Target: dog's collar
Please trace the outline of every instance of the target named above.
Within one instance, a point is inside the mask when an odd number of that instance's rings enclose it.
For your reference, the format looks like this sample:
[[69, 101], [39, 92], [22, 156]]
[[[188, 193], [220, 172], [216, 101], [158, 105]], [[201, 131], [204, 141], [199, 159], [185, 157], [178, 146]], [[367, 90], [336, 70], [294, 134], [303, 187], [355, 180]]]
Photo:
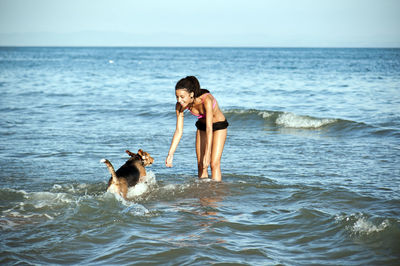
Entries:
[[135, 154], [135, 156], [133, 156], [134, 160], [139, 160], [143, 161], [142, 155], [141, 157], [139, 154]]

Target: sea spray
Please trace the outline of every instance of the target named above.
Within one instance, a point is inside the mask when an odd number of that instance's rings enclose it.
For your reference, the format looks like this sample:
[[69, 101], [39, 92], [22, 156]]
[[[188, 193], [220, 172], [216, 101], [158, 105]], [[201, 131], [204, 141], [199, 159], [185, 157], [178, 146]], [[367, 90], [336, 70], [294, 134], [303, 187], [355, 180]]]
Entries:
[[127, 195], [127, 197], [128, 199], [137, 197], [149, 191], [150, 187], [155, 185], [157, 181], [156, 180], [155, 174], [151, 171], [147, 171], [146, 175], [143, 180], [144, 181], [137, 184], [133, 187], [129, 188]]

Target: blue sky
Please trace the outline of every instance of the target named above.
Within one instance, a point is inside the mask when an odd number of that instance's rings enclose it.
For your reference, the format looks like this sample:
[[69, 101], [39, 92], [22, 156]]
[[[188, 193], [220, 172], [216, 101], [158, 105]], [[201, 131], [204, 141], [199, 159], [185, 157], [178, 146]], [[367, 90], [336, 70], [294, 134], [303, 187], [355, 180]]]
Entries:
[[0, 0], [0, 45], [32, 46], [243, 46], [284, 47], [400, 47], [400, 0], [197, 0], [193, 1], [185, 0], [50, 0]]

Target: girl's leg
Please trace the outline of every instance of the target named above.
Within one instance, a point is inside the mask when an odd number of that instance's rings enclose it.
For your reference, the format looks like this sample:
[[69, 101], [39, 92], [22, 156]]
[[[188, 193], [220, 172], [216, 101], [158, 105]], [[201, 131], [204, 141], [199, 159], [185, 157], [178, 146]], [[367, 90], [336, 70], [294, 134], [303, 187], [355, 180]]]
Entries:
[[198, 177], [201, 178], [208, 178], [208, 170], [207, 168], [203, 168], [203, 164], [202, 164], [205, 152], [206, 140], [206, 132], [204, 131], [197, 130], [196, 137], [196, 150], [198, 169]]
[[222, 179], [220, 165], [221, 167], [221, 158], [227, 135], [227, 129], [222, 129], [224, 130], [220, 130], [214, 131], [213, 136], [212, 150], [211, 159], [211, 163], [212, 179], [215, 181], [221, 181]]

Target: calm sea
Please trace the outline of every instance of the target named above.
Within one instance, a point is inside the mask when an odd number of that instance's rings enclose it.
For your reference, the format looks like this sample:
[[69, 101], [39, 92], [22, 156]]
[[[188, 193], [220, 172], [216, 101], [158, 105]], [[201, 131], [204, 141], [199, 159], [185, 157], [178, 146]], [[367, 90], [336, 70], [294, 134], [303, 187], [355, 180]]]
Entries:
[[[262, 265], [400, 265], [400, 49], [301, 49], [261, 48], [3, 48], [0, 54], [0, 265], [25, 264], [31, 265], [62, 264], [98, 265], [111, 264], [202, 265], [215, 264]], [[175, 127], [175, 103], [174, 86], [179, 79], [188, 75], [197, 75], [203, 88], [209, 89], [217, 99], [229, 122], [228, 137], [222, 160], [223, 183], [198, 181], [194, 144], [196, 119], [189, 114], [185, 115], [184, 135], [175, 155], [174, 168], [165, 168], [164, 163]], [[148, 169], [147, 182], [129, 191], [130, 200], [125, 201], [105, 192], [109, 174], [101, 159], [108, 158], [117, 169], [127, 158], [123, 150], [137, 151], [140, 147], [155, 158], [155, 164]]]

